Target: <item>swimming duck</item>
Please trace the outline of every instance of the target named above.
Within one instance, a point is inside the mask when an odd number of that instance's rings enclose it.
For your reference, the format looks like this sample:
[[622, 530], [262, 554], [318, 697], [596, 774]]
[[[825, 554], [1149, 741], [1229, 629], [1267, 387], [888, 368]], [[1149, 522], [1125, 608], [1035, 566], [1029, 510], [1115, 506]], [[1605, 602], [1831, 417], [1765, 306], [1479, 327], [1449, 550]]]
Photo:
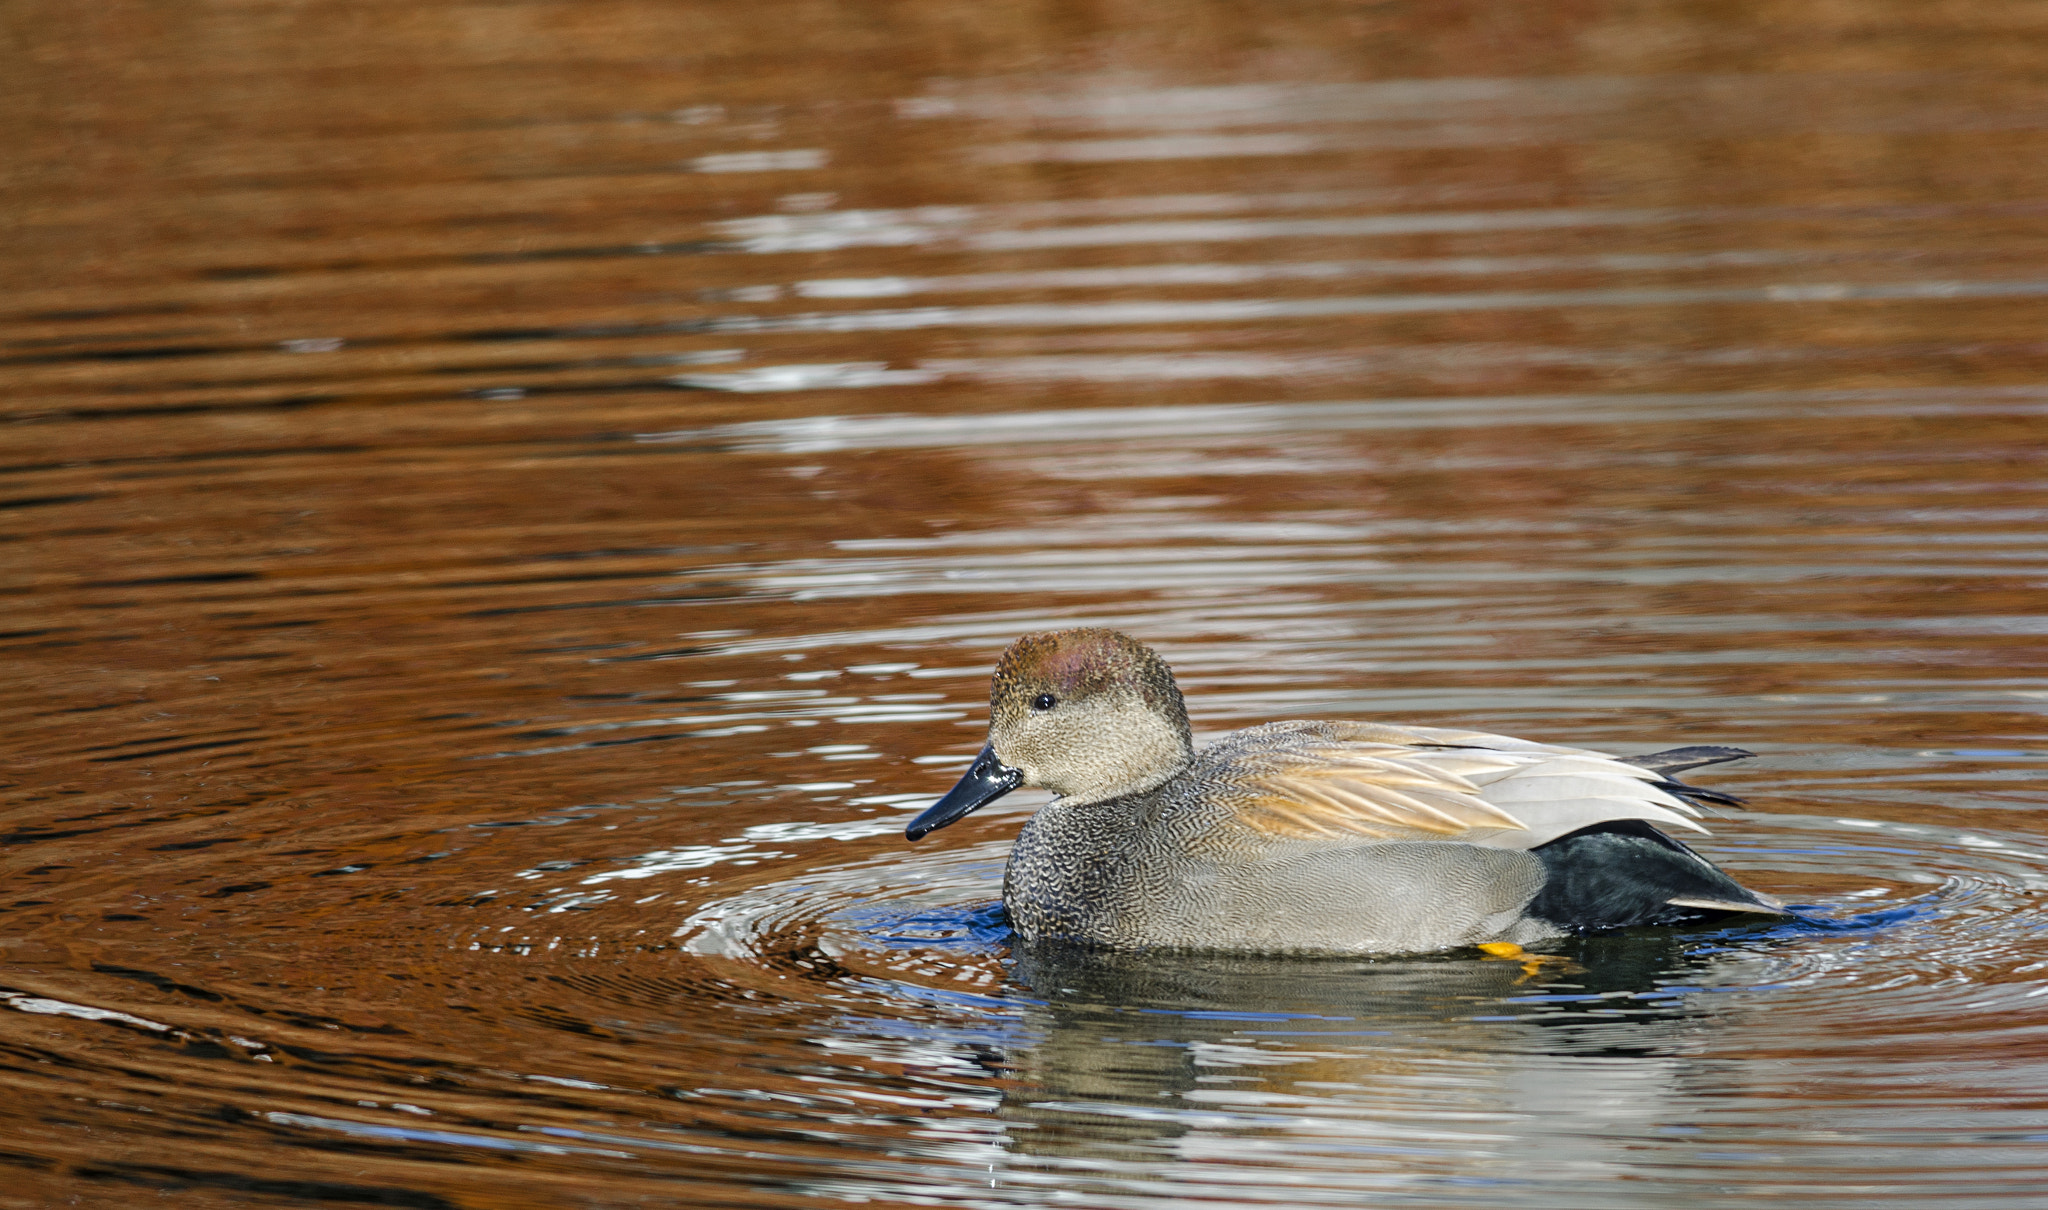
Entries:
[[1696, 801], [1735, 803], [1731, 796], [1675, 781], [1677, 771], [1752, 755], [1736, 747], [1686, 747], [1630, 758], [1470, 731], [1357, 722], [1286, 721], [1246, 728], [1196, 752], [1181, 693], [1166, 663], [1146, 646], [1115, 630], [1078, 629], [1025, 635], [1006, 650], [992, 678], [990, 740], [957, 785], [905, 829], [913, 842], [1021, 786], [1043, 787], [1058, 796], [1026, 822], [1008, 858], [1002, 901], [1022, 942], [1270, 954], [1379, 954], [1490, 946], [1501, 952], [1567, 935], [1746, 913], [1785, 915], [1779, 902], [1744, 887], [1660, 828], [1705, 832]]

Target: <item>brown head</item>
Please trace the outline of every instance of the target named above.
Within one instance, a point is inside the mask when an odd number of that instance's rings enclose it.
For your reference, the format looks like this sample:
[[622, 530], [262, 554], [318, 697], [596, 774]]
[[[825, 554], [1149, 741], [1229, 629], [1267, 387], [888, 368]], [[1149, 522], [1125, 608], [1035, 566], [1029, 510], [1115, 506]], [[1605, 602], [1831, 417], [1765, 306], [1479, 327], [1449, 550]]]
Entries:
[[906, 829], [912, 840], [951, 822], [1021, 784], [1046, 788], [1075, 803], [1099, 801], [1149, 789], [1180, 771], [1192, 757], [1192, 740], [1183, 702], [1168, 666], [1151, 650], [1119, 632], [1089, 628], [1025, 635], [1012, 644], [999, 663], [992, 682], [990, 739], [978, 760], [956, 787]]

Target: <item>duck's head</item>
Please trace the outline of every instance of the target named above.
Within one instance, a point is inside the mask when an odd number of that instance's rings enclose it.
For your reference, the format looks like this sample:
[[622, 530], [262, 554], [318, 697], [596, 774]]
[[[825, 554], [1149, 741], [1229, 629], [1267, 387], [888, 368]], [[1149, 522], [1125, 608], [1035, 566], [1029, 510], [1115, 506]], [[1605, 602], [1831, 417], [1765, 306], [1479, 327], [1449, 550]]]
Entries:
[[1182, 698], [1167, 665], [1150, 649], [1121, 633], [1102, 629], [1077, 629], [1026, 635], [1015, 641], [1003, 656], [992, 679], [990, 740], [957, 785], [905, 829], [912, 841], [957, 820], [1019, 786], [1041, 787], [1075, 803], [1100, 801], [1151, 788], [1180, 771], [1192, 756], [1191, 734]]

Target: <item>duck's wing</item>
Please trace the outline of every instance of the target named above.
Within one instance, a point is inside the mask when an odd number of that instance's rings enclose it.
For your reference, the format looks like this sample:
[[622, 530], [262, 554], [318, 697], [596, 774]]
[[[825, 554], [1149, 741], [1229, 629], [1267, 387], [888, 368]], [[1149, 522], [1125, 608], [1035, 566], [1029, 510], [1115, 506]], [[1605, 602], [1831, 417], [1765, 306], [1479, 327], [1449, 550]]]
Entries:
[[1532, 849], [1580, 829], [1607, 822], [1632, 819], [1706, 832], [1694, 819], [1698, 808], [1664, 788], [1663, 774], [1587, 750], [1538, 744], [1484, 733], [1360, 724], [1281, 724], [1239, 734], [1250, 742], [1231, 743], [1227, 758], [1236, 822], [1266, 836], [1330, 840], [1450, 840], [1508, 849]]

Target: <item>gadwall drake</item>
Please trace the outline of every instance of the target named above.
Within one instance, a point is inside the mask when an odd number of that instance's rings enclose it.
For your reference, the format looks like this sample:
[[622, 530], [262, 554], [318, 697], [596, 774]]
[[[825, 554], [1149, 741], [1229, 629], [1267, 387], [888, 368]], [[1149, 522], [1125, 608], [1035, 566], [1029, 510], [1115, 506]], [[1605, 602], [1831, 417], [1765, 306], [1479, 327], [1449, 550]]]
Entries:
[[1026, 822], [1009, 857], [1002, 898], [1013, 928], [1024, 943], [1065, 942], [1113, 948], [1316, 954], [1418, 952], [1487, 944], [1506, 949], [1574, 934], [1748, 913], [1786, 915], [1779, 903], [1742, 886], [1658, 826], [1704, 832], [1694, 800], [1735, 802], [1730, 796], [1675, 781], [1676, 771], [1751, 755], [1736, 748], [1692, 747], [1627, 758], [1478, 732], [1357, 722], [1280, 721], [1238, 731], [1197, 753], [1181, 696], [1168, 666], [1147, 647], [1114, 630], [1079, 629], [1022, 636], [1005, 652], [992, 678], [990, 740], [954, 788], [906, 828], [914, 841], [1023, 785], [1046, 788], [1058, 796]]

